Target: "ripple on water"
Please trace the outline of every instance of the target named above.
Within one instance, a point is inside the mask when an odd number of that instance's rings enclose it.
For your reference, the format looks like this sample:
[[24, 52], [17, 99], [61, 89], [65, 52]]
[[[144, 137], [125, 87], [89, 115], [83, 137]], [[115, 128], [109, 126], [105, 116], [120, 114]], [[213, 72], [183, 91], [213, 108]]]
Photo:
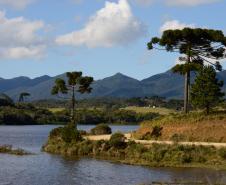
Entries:
[[[63, 185], [74, 185], [72, 184], [81, 185], [135, 185], [143, 183], [149, 183], [152, 181], [167, 181], [182, 180], [186, 179], [190, 181], [199, 180], [203, 180], [207, 177], [212, 180], [217, 180], [226, 183], [226, 171], [217, 171], [205, 169], [184, 169], [162, 168], [149, 168], [137, 166], [124, 165], [110, 162], [87, 158], [79, 159], [66, 159], [61, 157], [40, 152], [40, 148], [47, 139], [49, 131], [56, 126], [38, 126], [10, 127], [0, 126], [0, 144], [12, 144], [13, 146], [22, 148], [32, 152], [37, 153], [37, 155], [20, 156], [13, 156], [0, 154], [0, 185]], [[121, 127], [122, 131], [131, 130], [132, 127]], [[121, 130], [118, 126], [113, 129], [116, 130]], [[85, 129], [89, 129], [93, 126], [85, 127]]]

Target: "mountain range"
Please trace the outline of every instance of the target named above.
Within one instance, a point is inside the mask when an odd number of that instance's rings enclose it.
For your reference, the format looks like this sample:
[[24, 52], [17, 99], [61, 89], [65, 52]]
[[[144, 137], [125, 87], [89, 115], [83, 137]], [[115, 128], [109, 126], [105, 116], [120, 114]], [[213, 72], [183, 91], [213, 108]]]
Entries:
[[[140, 81], [122, 74], [118, 73], [112, 76], [96, 81], [92, 84], [93, 90], [91, 94], [77, 95], [78, 99], [87, 98], [110, 97], [126, 98], [137, 97], [152, 96], [156, 95], [168, 98], [169, 99], [175, 98], [179, 99], [183, 98], [183, 87], [184, 79], [182, 75], [172, 73], [171, 71], [167, 71], [167, 72], [155, 75]], [[28, 78], [23, 76], [15, 78], [10, 79], [6, 79], [0, 78], [0, 93], [5, 93], [11, 97], [15, 100], [17, 100], [20, 93], [23, 92], [29, 92], [31, 95], [29, 100], [54, 99], [58, 97], [51, 95], [51, 89], [54, 83], [57, 78], [62, 78], [66, 79], [66, 75], [62, 74], [54, 77], [51, 77], [46, 75], [33, 79]], [[217, 74], [218, 78], [226, 82], [226, 70]], [[196, 74], [192, 73], [192, 79], [194, 80], [195, 75]], [[224, 92], [226, 89], [226, 84], [223, 88]]]

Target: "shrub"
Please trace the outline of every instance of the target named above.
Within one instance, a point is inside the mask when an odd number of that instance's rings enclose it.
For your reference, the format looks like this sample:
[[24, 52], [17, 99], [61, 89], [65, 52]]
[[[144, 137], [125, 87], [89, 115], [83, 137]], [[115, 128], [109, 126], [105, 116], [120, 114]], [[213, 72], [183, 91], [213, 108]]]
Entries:
[[64, 142], [71, 143], [73, 141], [78, 142], [83, 140], [81, 135], [79, 131], [75, 130], [74, 128], [69, 126], [64, 126], [66, 127], [61, 127], [53, 129], [50, 133], [50, 138], [52, 139], [56, 137], [60, 137], [62, 138]]
[[61, 137], [61, 133], [63, 129], [63, 127], [60, 127], [56, 128], [52, 130], [51, 131], [49, 136], [50, 138]]
[[225, 148], [222, 148], [219, 150], [219, 154], [222, 159], [226, 159], [226, 149]]
[[152, 131], [151, 136], [153, 138], [157, 138], [161, 136], [162, 135], [161, 131], [162, 133], [163, 127], [158, 126], [154, 126]]
[[151, 132], [147, 132], [143, 134], [140, 138], [142, 140], [147, 140], [158, 139], [162, 134], [163, 127], [157, 126], [155, 126], [153, 127]]
[[112, 132], [111, 128], [107, 125], [105, 124], [100, 124], [95, 127], [96, 128], [91, 129], [91, 134], [94, 135], [100, 135], [111, 134]]
[[122, 149], [126, 147], [127, 145], [125, 141], [126, 138], [125, 138], [124, 134], [118, 132], [118, 133], [113, 134], [110, 139], [109, 142], [111, 146], [118, 149]]
[[87, 135], [87, 132], [84, 130], [79, 130], [77, 131], [81, 134], [79, 135], [84, 135], [82, 136]]
[[82, 137], [80, 133], [78, 132], [80, 131], [75, 130], [73, 127], [65, 126], [62, 130], [61, 134], [62, 138], [65, 142], [69, 143], [73, 141], [77, 142], [82, 141]]

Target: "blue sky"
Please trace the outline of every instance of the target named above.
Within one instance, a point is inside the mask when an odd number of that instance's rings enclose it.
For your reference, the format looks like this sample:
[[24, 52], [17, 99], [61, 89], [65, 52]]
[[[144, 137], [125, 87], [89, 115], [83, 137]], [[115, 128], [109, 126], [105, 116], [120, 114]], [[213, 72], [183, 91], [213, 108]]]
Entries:
[[[28, 76], [32, 78], [47, 74], [51, 76], [57, 75], [69, 71], [83, 71], [85, 75], [94, 76], [95, 79], [101, 79], [119, 72], [138, 79], [143, 79], [155, 74], [163, 72], [169, 69], [176, 63], [177, 55], [158, 51], [147, 51], [146, 44], [151, 37], [161, 35], [161, 31], [168, 29], [182, 28], [187, 26], [220, 29], [226, 33], [226, 22], [225, 20], [226, 0], [119, 0], [63, 0], [59, 1], [53, 0], [0, 0], [0, 77], [6, 78], [10, 78], [18, 76]], [[222, 64], [226, 69], [226, 64]]]

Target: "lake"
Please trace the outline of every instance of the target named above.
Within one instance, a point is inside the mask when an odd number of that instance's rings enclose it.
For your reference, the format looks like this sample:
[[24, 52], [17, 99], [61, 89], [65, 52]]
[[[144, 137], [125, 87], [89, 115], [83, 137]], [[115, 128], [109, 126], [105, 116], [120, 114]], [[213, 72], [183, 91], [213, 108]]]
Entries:
[[[203, 181], [208, 179], [212, 182], [226, 183], [226, 171], [218, 171], [206, 169], [188, 168], [152, 168], [137, 166], [126, 165], [88, 158], [72, 159], [64, 158], [60, 156], [47, 154], [40, 151], [41, 147], [47, 139], [49, 131], [58, 126], [50, 126], [0, 126], [0, 145], [6, 144], [10, 144], [15, 147], [19, 147], [31, 152], [35, 153], [35, 155], [23, 156], [16, 156], [0, 154], [0, 185], [136, 185], [144, 183], [149, 183], [153, 181], [173, 181], [177, 180], [198, 181]], [[128, 126], [111, 126], [114, 133], [115, 131], [129, 132], [137, 129], [137, 126]], [[94, 126], [91, 125], [87, 126], [79, 126], [79, 129], [85, 130], [89, 130]]]

